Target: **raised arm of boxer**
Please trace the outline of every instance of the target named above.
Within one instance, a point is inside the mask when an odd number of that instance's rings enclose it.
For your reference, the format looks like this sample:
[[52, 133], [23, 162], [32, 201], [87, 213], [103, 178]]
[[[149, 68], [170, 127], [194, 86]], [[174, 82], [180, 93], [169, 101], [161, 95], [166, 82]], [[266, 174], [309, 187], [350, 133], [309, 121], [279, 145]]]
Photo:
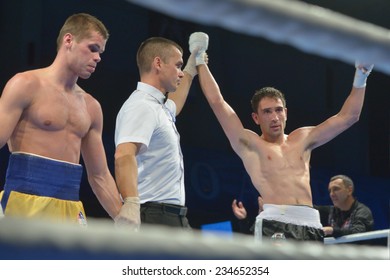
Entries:
[[310, 129], [305, 140], [306, 147], [311, 150], [324, 144], [331, 140], [350, 127], [359, 120], [364, 101], [367, 77], [371, 72], [373, 68], [373, 65], [365, 64], [357, 62], [356, 67], [355, 74], [353, 82], [353, 86], [350, 93], [339, 112], [335, 115], [329, 118], [320, 124]]
[[205, 96], [210, 106], [217, 118], [232, 146], [232, 147], [238, 155], [242, 155], [242, 153], [248, 145], [243, 143], [249, 143], [248, 139], [251, 135], [255, 136], [254, 133], [244, 128], [239, 118], [233, 109], [224, 99], [222, 95], [218, 84], [217, 83], [203, 58], [206, 57], [198, 54], [203, 50], [196, 46], [200, 44], [199, 41], [193, 41], [192, 51], [197, 53], [197, 57], [199, 57], [196, 62], [198, 69], [200, 85]]

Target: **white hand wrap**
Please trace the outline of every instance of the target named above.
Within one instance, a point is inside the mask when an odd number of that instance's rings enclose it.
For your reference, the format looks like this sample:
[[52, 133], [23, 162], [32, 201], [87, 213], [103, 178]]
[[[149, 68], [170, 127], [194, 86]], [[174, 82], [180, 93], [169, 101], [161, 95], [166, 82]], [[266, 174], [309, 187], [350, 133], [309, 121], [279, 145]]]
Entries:
[[189, 42], [189, 49], [191, 53], [195, 53], [196, 57], [195, 59], [196, 63], [196, 67], [197, 66], [201, 64], [206, 64], [205, 59], [207, 58], [206, 57], [205, 53], [208, 48], [209, 41], [209, 37], [206, 33], [200, 32], [195, 32], [190, 35]]
[[118, 215], [114, 218], [115, 223], [116, 228], [128, 228], [135, 231], [138, 231], [140, 226], [140, 201], [138, 197], [126, 197]]
[[355, 65], [356, 69], [354, 78], [353, 85], [356, 88], [362, 88], [366, 86], [367, 77], [368, 77], [372, 70], [374, 66], [373, 64], [366, 64], [358, 62], [356, 62]]

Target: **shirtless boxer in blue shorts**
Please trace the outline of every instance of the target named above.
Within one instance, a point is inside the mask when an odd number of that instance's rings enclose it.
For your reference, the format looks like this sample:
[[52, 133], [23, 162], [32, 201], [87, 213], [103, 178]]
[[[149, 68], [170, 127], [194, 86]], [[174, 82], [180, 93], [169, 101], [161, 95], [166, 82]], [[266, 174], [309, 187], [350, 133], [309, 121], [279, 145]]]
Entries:
[[82, 203], [79, 200], [79, 189], [83, 169], [79, 162], [82, 154], [88, 176], [88, 180], [96, 196], [104, 208], [113, 219], [119, 214], [122, 202], [114, 180], [108, 168], [102, 138], [103, 117], [101, 107], [97, 100], [77, 85], [78, 78], [87, 79], [92, 75], [101, 59], [109, 34], [102, 22], [89, 14], [75, 14], [68, 18], [60, 31], [57, 41], [57, 55], [53, 63], [48, 67], [19, 73], [10, 79], [4, 88], [0, 101], [0, 118], [1, 122], [0, 139], [0, 148], [7, 143], [10, 154], [4, 189], [1, 195], [1, 203], [5, 216], [15, 216], [31, 218], [46, 218], [56, 221], [69, 221], [82, 224], [87, 223]]

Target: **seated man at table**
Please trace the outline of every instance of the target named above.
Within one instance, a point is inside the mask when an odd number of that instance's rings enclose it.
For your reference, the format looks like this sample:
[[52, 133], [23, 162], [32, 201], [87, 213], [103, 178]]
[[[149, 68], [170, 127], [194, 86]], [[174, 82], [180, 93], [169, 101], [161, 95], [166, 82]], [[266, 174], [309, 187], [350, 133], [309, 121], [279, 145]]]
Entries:
[[315, 206], [316, 209], [319, 210], [325, 236], [339, 237], [345, 235], [365, 232], [373, 230], [374, 221], [371, 210], [365, 205], [357, 200], [354, 196], [354, 183], [350, 177], [343, 175], [336, 175], [331, 178], [328, 187], [329, 194], [333, 204], [328, 206]]

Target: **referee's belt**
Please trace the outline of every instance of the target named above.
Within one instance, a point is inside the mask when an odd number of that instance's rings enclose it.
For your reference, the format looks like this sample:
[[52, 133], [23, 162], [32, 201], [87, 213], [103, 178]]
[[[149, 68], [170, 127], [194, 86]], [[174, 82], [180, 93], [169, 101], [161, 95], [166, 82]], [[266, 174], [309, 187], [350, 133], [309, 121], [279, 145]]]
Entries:
[[172, 204], [153, 202], [147, 202], [143, 204], [141, 204], [141, 207], [150, 208], [159, 209], [164, 212], [171, 213], [180, 216], [186, 216], [187, 212], [187, 207]]

